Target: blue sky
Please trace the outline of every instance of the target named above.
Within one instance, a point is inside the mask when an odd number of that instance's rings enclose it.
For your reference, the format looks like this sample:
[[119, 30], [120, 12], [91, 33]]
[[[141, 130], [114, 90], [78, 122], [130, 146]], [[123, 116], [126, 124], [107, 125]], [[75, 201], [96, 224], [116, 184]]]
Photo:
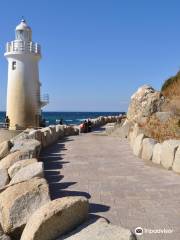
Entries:
[[0, 0], [0, 110], [6, 110], [7, 62], [3, 55], [6, 42], [14, 39], [14, 29], [23, 15], [32, 29], [33, 33], [33, 40], [41, 44], [42, 48], [42, 58], [40, 62], [40, 79], [43, 85], [42, 92], [50, 94], [50, 104], [44, 109], [51, 111], [126, 111], [131, 94], [139, 87], [144, 84], [149, 84], [159, 90], [164, 80], [178, 71], [180, 67], [180, 1], [176, 0], [57, 0], [18, 0], [14, 1]]

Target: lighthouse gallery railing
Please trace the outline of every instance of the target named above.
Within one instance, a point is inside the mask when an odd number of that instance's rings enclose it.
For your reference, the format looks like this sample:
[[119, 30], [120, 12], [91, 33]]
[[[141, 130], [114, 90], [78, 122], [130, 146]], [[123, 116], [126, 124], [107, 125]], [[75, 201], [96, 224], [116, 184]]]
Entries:
[[32, 42], [21, 41], [17, 40], [19, 41], [12, 41], [7, 43], [6, 48], [6, 52], [25, 52], [30, 53], [41, 54], [41, 49], [39, 44]]

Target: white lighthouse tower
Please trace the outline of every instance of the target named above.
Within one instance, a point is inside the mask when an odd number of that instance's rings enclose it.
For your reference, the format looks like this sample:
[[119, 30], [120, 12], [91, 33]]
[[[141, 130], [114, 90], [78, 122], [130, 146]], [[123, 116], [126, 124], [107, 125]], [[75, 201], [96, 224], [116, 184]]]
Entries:
[[29, 27], [24, 19], [22, 19], [20, 24], [16, 27], [15, 31], [16, 39], [13, 41], [7, 43], [5, 55], [8, 61], [8, 76], [7, 99], [7, 111], [6, 115], [9, 117], [10, 123], [9, 129], [13, 130], [20, 129], [25, 129], [29, 127], [33, 127], [34, 128], [39, 127], [41, 114], [41, 107], [45, 106], [48, 102], [48, 96], [42, 100], [40, 96], [40, 86], [39, 77], [38, 62], [41, 58], [41, 54], [40, 45], [32, 41], [32, 32], [30, 27]]

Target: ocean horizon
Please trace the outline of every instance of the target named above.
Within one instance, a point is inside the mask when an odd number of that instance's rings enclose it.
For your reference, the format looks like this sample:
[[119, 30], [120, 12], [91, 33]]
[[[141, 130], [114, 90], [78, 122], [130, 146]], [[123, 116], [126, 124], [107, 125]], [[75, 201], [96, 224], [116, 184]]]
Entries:
[[[73, 112], [65, 111], [44, 111], [46, 112], [42, 112], [42, 116], [44, 120], [45, 119], [47, 127], [49, 125], [57, 124], [62, 118], [64, 124], [70, 125], [71, 124], [79, 124], [85, 120], [90, 118], [91, 119], [96, 118], [100, 116], [117, 116], [117, 115], [125, 113], [126, 112], [88, 112], [76, 111], [78, 112], [72, 111]], [[4, 111], [0, 111], [0, 122], [4, 122], [6, 112]]]

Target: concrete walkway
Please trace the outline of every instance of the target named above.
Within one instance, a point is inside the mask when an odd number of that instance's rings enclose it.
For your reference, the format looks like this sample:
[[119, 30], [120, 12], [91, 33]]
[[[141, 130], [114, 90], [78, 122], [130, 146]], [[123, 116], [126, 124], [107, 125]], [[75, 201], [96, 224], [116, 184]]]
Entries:
[[165, 239], [170, 240], [180, 240], [180, 176], [170, 171], [164, 170], [163, 168], [151, 165], [138, 158], [133, 155], [128, 143], [126, 140], [121, 140], [117, 137], [111, 137], [92, 133], [79, 136], [69, 137], [46, 149], [42, 152], [41, 157], [45, 165], [45, 174], [50, 186], [51, 195], [52, 199], [59, 197], [77, 195], [86, 196], [90, 201], [90, 212], [107, 218], [114, 224], [129, 228], [133, 231], [138, 226], [148, 229], [172, 229], [174, 233], [149, 234], [145, 233], [139, 239], [161, 240]]

